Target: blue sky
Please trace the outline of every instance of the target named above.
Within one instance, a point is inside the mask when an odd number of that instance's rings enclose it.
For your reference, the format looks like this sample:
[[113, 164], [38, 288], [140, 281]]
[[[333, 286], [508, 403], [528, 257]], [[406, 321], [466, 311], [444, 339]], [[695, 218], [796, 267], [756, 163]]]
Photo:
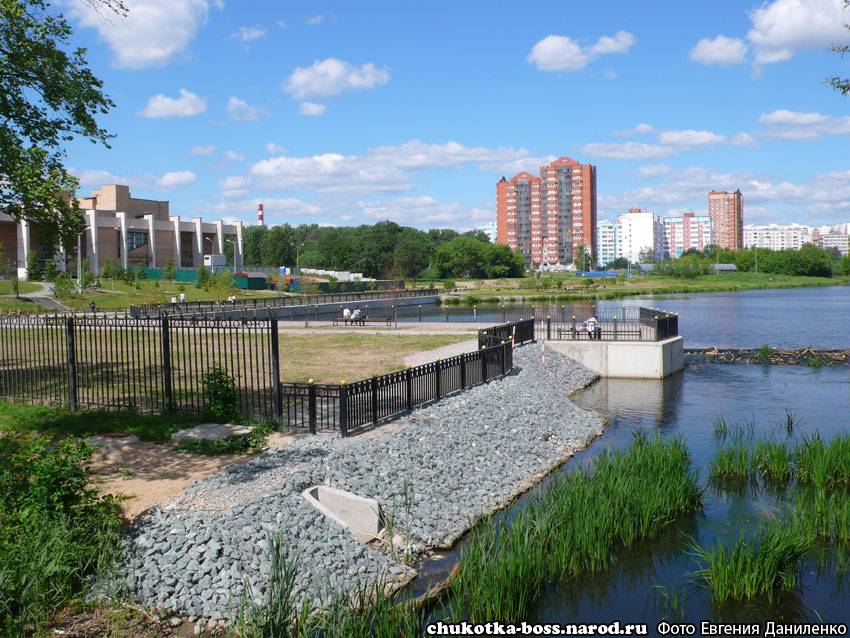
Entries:
[[80, 140], [69, 146], [68, 163], [81, 179], [81, 195], [105, 183], [128, 183], [134, 196], [170, 200], [172, 214], [256, 221], [257, 203], [264, 202], [267, 224], [310, 223], [352, 225], [390, 219], [406, 226], [467, 229], [494, 219], [496, 181], [565, 155], [597, 166], [599, 217], [612, 219], [630, 207], [648, 208], [664, 215], [706, 210], [708, 190], [743, 190], [746, 223], [836, 224], [850, 221], [850, 101], [822, 84], [827, 75], [850, 77], [850, 57], [827, 51], [829, 44], [850, 44], [850, 12], [841, 0], [774, 0], [770, 2], [533, 2], [236, 2], [232, 0], [128, 0], [129, 17], [100, 16], [79, 0], [63, 0], [75, 31], [73, 44], [88, 47], [88, 62], [117, 106], [101, 121], [116, 137], [110, 150]]

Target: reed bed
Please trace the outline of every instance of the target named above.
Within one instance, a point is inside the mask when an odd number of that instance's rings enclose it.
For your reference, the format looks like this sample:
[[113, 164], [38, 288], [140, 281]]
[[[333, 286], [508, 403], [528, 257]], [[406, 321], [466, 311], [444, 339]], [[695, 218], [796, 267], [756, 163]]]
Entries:
[[795, 501], [791, 516], [791, 521], [796, 528], [802, 531], [827, 540], [845, 542], [850, 540], [850, 497], [845, 491], [831, 492], [821, 488], [799, 494]]
[[850, 488], [850, 434], [842, 433], [835, 436], [829, 443], [825, 443], [817, 432], [809, 437], [804, 437], [800, 446], [795, 452], [795, 459], [797, 471], [797, 478], [800, 483], [810, 484], [818, 488]]
[[691, 468], [691, 458], [680, 437], [666, 440], [640, 433], [626, 450], [606, 452], [598, 458], [592, 475], [577, 471], [561, 473], [519, 513], [510, 526], [487, 520], [462, 552], [460, 573], [450, 587], [446, 609], [447, 615], [454, 620], [515, 622], [525, 618], [546, 583], [604, 571], [616, 564], [617, 555], [643, 539], [649, 538], [678, 517], [696, 512], [702, 505], [702, 491]]
[[719, 541], [709, 548], [700, 547], [693, 539], [689, 544], [692, 554], [705, 566], [694, 574], [697, 580], [708, 588], [715, 603], [721, 603], [732, 600], [740, 601], [758, 599], [773, 602], [776, 596], [784, 592], [794, 592], [799, 589], [803, 558], [814, 546], [814, 536], [772, 520], [749, 538], [743, 532], [731, 546]]

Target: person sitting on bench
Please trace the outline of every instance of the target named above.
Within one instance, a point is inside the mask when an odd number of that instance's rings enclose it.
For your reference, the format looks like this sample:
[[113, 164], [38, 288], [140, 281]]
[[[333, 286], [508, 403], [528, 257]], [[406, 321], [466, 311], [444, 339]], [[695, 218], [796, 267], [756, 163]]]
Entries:
[[591, 340], [601, 340], [601, 328], [595, 315], [594, 315], [586, 321], [585, 321], [584, 325], [586, 329]]
[[347, 307], [345, 307], [343, 311], [343, 315], [344, 325], [348, 325], [349, 321], [351, 318], [351, 310]]
[[357, 305], [354, 310], [351, 316], [352, 325], [360, 325], [365, 326], [365, 321], [362, 317], [361, 312], [359, 305]]

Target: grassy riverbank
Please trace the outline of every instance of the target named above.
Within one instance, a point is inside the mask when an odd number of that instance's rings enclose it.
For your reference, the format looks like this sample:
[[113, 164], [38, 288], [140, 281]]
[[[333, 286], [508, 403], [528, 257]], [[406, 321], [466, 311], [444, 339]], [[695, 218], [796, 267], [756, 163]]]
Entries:
[[520, 303], [524, 301], [562, 301], [622, 298], [632, 296], [692, 293], [735, 292], [748, 290], [849, 285], [850, 277], [813, 277], [778, 275], [743, 272], [714, 275], [703, 275], [687, 279], [648, 275], [606, 278], [546, 277], [532, 279], [459, 281], [453, 294], [483, 298], [497, 297], [504, 303]]

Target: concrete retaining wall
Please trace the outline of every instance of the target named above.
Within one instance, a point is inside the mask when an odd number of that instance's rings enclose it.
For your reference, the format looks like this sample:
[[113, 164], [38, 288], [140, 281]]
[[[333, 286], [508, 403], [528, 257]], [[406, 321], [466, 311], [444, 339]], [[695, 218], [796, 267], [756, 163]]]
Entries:
[[680, 335], [660, 342], [616, 341], [549, 341], [547, 345], [583, 365], [603, 377], [634, 378], [662, 378], [684, 369], [683, 339]]

